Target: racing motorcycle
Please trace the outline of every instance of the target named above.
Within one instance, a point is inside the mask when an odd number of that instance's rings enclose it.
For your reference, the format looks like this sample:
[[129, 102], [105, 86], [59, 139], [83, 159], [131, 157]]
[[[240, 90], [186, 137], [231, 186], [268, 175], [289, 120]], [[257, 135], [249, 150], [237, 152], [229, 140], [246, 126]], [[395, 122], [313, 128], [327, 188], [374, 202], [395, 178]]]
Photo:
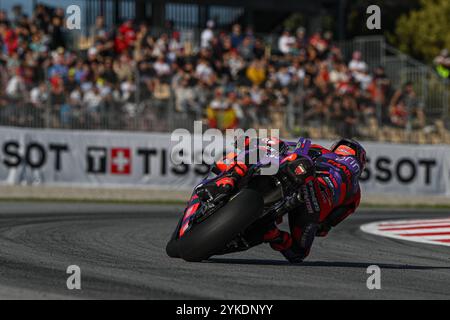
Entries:
[[[216, 165], [211, 166], [209, 173], [195, 188], [181, 218], [166, 247], [168, 256], [194, 262], [205, 260], [214, 255], [220, 255], [247, 250], [262, 243], [264, 234], [267, 230], [267, 226], [274, 223], [290, 211], [303, 203], [302, 193], [306, 190], [302, 187], [304, 173], [312, 168], [306, 168], [305, 162], [298, 161], [286, 162], [281, 161], [282, 155], [291, 154], [297, 154], [300, 158], [308, 152], [310, 141], [302, 138], [296, 143], [286, 142], [275, 151], [270, 149], [270, 156], [262, 157], [255, 164], [248, 166], [248, 170], [231, 192], [226, 193], [212, 194], [208, 191], [208, 186], [230, 173], [219, 170]], [[275, 163], [279, 165], [278, 173], [271, 175], [261, 175], [262, 168]], [[258, 148], [240, 150], [240, 156], [247, 156]]]

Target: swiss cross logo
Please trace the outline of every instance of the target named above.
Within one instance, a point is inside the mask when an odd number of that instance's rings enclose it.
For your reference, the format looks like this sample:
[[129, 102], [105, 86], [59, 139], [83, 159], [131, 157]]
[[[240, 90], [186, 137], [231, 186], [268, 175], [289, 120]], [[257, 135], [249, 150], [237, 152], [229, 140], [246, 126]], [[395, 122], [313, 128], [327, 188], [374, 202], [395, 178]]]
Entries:
[[126, 148], [112, 148], [111, 151], [111, 157], [110, 168], [111, 174], [130, 174], [131, 172], [131, 154], [130, 149]]

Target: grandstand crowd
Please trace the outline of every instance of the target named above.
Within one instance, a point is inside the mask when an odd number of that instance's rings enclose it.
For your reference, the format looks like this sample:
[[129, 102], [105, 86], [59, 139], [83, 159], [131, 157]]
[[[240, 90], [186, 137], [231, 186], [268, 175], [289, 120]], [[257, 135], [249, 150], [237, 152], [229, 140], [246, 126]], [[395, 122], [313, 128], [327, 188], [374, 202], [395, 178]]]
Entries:
[[418, 100], [412, 83], [392, 84], [381, 66], [368, 66], [360, 52], [356, 51], [347, 60], [333, 40], [331, 32], [309, 34], [303, 27], [292, 32], [284, 31], [273, 44], [254, 33], [252, 29], [236, 24], [229, 30], [217, 30], [212, 20], [199, 35], [199, 41], [194, 41], [183, 32], [175, 30], [169, 22], [164, 30], [157, 32], [144, 23], [136, 24], [130, 20], [112, 28], [106, 27], [104, 18], [99, 16], [77, 49], [69, 39], [64, 24], [64, 10], [37, 5], [31, 16], [24, 15], [19, 5], [10, 13], [0, 10], [0, 125], [49, 126], [59, 128], [95, 128], [153, 130], [160, 131], [169, 128], [170, 119], [203, 120], [208, 126], [222, 129], [239, 127], [246, 128], [272, 127], [285, 128], [283, 134], [302, 134], [326, 138], [333, 136], [355, 136], [370, 139], [395, 140], [395, 132], [403, 132], [406, 128], [420, 132], [427, 128], [423, 107]]

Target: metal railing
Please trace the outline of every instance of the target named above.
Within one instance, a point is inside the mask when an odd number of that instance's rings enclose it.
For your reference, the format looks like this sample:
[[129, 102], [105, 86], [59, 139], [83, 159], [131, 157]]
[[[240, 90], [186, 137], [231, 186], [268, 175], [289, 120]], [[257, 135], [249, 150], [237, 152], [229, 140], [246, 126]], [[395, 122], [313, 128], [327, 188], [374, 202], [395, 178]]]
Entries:
[[393, 83], [400, 84], [408, 82], [412, 82], [420, 100], [428, 116], [435, 118], [441, 117], [448, 120], [448, 113], [450, 102], [449, 89], [450, 91], [450, 84], [448, 80], [443, 79], [430, 67], [404, 54], [392, 46], [385, 44], [386, 53], [385, 62], [385, 69], [387, 74]]
[[433, 68], [423, 63], [416, 60], [393, 47], [387, 44], [384, 36], [367, 36], [363, 37], [357, 37], [352, 40], [343, 41], [338, 44], [346, 60], [349, 61], [353, 52], [357, 50], [361, 52], [364, 60], [372, 68], [383, 66], [388, 77], [395, 88], [399, 88], [407, 82], [412, 82], [417, 96], [427, 115], [430, 119], [441, 118], [448, 120], [450, 101], [449, 90], [450, 92], [450, 82], [440, 77]]
[[[387, 44], [384, 37], [376, 36], [369, 37], [358, 37], [352, 40], [339, 42], [338, 45], [346, 61], [351, 60], [354, 51], [361, 51], [363, 60], [369, 65], [370, 71], [379, 66], [383, 67], [392, 85], [393, 90], [401, 89], [406, 82], [412, 82], [419, 103], [419, 107], [423, 109], [427, 119], [428, 126], [426, 130], [414, 128], [414, 122], [418, 119], [413, 119], [409, 110], [408, 122], [405, 128], [397, 128], [386, 123], [383, 114], [390, 108], [389, 97], [383, 104], [376, 103], [375, 117], [367, 117], [359, 114], [357, 124], [351, 126], [341, 125], [330, 116], [322, 115], [313, 119], [307, 119], [307, 112], [305, 108], [305, 102], [304, 91], [301, 85], [290, 94], [290, 102], [286, 109], [285, 121], [286, 127], [293, 135], [309, 135], [314, 138], [327, 138], [332, 139], [338, 136], [353, 136], [368, 140], [421, 143], [450, 143], [449, 135], [445, 128], [445, 124], [449, 124], [450, 86], [448, 79], [443, 79], [430, 67], [410, 57], [391, 46]], [[433, 123], [437, 120], [442, 120], [444, 125]]]
[[385, 64], [385, 38], [382, 36], [366, 36], [364, 37], [355, 37], [354, 39], [341, 41], [337, 43], [346, 61], [350, 61], [352, 57], [353, 51], [360, 51], [362, 54], [364, 60], [369, 66], [374, 67]]

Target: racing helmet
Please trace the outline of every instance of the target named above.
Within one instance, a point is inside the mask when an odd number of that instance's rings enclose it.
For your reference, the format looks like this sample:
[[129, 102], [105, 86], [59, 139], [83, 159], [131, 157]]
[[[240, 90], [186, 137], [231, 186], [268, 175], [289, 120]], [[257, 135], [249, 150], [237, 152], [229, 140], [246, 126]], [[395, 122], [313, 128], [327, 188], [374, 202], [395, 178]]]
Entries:
[[352, 156], [356, 158], [359, 163], [362, 172], [364, 171], [367, 162], [365, 149], [356, 141], [352, 139], [342, 139], [332, 144], [331, 151], [339, 155], [346, 156]]

